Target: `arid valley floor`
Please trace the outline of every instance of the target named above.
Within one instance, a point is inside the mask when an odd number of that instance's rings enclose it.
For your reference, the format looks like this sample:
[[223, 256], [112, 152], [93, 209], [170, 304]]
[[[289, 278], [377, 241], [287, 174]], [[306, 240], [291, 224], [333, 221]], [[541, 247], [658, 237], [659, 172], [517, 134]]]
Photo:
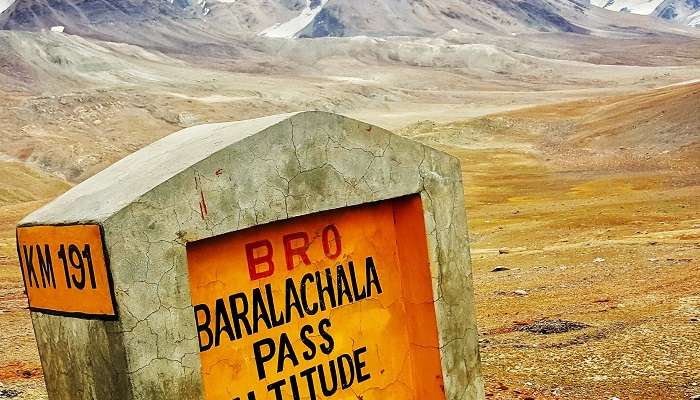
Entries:
[[[483, 369], [489, 399], [688, 399], [700, 395], [700, 141], [700, 75], [700, 47], [695, 40], [676, 52], [666, 43], [650, 45], [620, 65], [537, 59], [487, 47], [471, 48], [475, 65], [462, 71], [436, 64], [426, 66], [362, 61], [340, 53], [312, 65], [261, 72], [232, 72], [223, 68], [191, 64], [154, 52], [119, 44], [95, 44], [67, 35], [8, 33], [0, 37], [4, 44], [23, 54], [23, 64], [0, 56], [0, 69], [15, 71], [0, 91], [0, 177], [0, 398], [46, 399], [40, 365], [16, 255], [14, 226], [21, 217], [123, 156], [167, 134], [192, 124], [242, 119], [292, 110], [322, 108], [376, 123], [461, 158], [469, 222]], [[608, 43], [596, 53], [604, 59], [616, 51]], [[481, 60], [501, 65], [497, 72]]]

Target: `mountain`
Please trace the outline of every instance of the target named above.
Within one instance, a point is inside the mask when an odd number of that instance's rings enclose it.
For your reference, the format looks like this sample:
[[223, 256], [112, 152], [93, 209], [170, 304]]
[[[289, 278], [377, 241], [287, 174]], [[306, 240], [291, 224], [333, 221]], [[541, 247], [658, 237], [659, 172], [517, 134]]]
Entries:
[[[394, 37], [433, 39], [445, 39], [441, 46], [426, 46], [444, 52], [450, 52], [450, 44], [489, 44], [538, 56], [572, 59], [581, 59], [579, 50], [562, 52], [546, 44], [533, 48], [532, 41], [560, 41], [559, 46], [569, 47], [572, 42], [567, 35], [577, 35], [576, 46], [586, 45], [586, 60], [594, 58], [597, 53], [602, 60], [609, 51], [599, 48], [612, 40], [654, 37], [696, 37], [696, 30], [678, 25], [655, 23], [649, 17], [609, 12], [592, 6], [589, 0], [277, 0], [0, 0], [5, 8], [0, 17], [0, 29], [16, 31], [48, 31], [54, 29], [67, 34], [105, 41], [132, 44], [198, 62], [229, 60], [221, 67], [228, 68], [252, 52], [263, 57], [252, 57], [270, 65], [275, 62], [275, 49], [291, 38], [327, 38], [332, 37], [389, 39]], [[690, 9], [676, 7], [674, 16], [687, 15]], [[283, 63], [273, 68], [286, 68]], [[526, 35], [527, 41], [517, 38]]]
[[84, 31], [89, 25], [97, 30], [111, 24], [161, 21], [166, 18], [182, 21], [202, 20], [216, 26], [226, 26], [227, 31], [233, 33], [254, 33], [269, 37], [313, 37], [366, 35], [371, 36], [401, 35], [422, 36], [429, 34], [442, 33], [451, 29], [508, 33], [531, 31], [552, 31], [584, 33], [586, 29], [577, 25], [588, 4], [583, 0], [493, 0], [439, 0], [433, 1], [405, 0], [276, 0], [261, 2], [257, 0], [211, 0], [91, 0], [0, 0], [0, 10], [6, 10], [0, 23], [5, 29], [22, 30], [41, 30], [60, 25], [69, 30]]
[[0, 17], [0, 28], [15, 30], [47, 30], [54, 26], [64, 26], [66, 32], [105, 39], [116, 39], [127, 34], [124, 26], [136, 26], [148, 32], [149, 37], [159, 29], [158, 24], [171, 25], [168, 29], [183, 30], [202, 30], [213, 36], [221, 37], [234, 34], [252, 34], [276, 38], [350, 36], [430, 36], [456, 29], [463, 32], [511, 35], [515, 33], [562, 32], [585, 34], [591, 29], [599, 29], [604, 26], [589, 18], [590, 1], [583, 0], [352, 0], [209, 0], [0, 0], [0, 4], [5, 10]]
[[[214, 24], [207, 24], [206, 19], [211, 10], [205, 0], [15, 0], [0, 17], [0, 29], [15, 31], [47, 31], [56, 26], [67, 34], [108, 41], [133, 44], [149, 48], [175, 50], [190, 53], [189, 48], [227, 40]], [[231, 24], [221, 24], [225, 31]], [[230, 52], [226, 56], [236, 55]]]
[[665, 19], [694, 27], [700, 27], [700, 0], [665, 0], [659, 5], [655, 11], [655, 15]]
[[651, 15], [673, 22], [693, 27], [700, 27], [700, 0], [590, 0], [593, 5], [613, 11], [643, 15]]
[[7, 10], [4, 14], [4, 29], [25, 29], [29, 30], [44, 29], [59, 25], [91, 25], [108, 24], [120, 21], [127, 17], [131, 22], [152, 20], [164, 16], [175, 18], [193, 18], [204, 15], [207, 11], [205, 2], [193, 3], [189, 0], [42, 0], [0, 0], [0, 5], [4, 1]]
[[519, 1], [505, 0], [451, 0], [431, 1], [399, 0], [357, 0], [353, 1], [337, 0], [309, 1], [309, 9], [301, 14], [305, 18], [297, 18], [269, 28], [262, 33], [267, 35], [271, 33], [295, 37], [355, 36], [363, 35], [372, 36], [390, 36], [394, 35], [423, 36], [444, 32], [453, 29], [468, 32], [482, 32], [511, 34], [517, 32], [567, 32], [584, 33], [588, 30], [580, 25], [585, 9], [584, 3], [565, 0], [546, 1], [542, 0]]
[[[401, 36], [432, 37], [454, 31], [473, 35], [508, 36], [531, 33], [547, 33], [600, 34], [606, 32], [650, 32], [667, 29], [651, 26], [646, 19], [622, 19], [602, 14], [587, 0], [289, 0], [0, 0], [0, 28], [12, 30], [46, 31], [55, 26], [62, 26], [66, 33], [160, 48], [191, 46], [207, 46], [213, 43], [227, 43], [235, 35], [252, 35], [271, 38], [301, 38], [370, 36], [375, 37]], [[614, 10], [642, 14], [657, 13], [666, 19], [695, 21], [693, 14], [699, 0], [592, 0], [594, 5]]]

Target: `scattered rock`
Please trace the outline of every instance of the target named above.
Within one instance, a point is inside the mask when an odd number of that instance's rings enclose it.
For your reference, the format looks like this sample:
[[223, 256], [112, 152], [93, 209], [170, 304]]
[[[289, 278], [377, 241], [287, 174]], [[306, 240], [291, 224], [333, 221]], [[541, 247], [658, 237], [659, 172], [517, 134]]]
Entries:
[[527, 296], [528, 294], [527, 290], [519, 289], [517, 291], [516, 289], [513, 293], [520, 296]]
[[498, 272], [509, 271], [510, 269], [504, 266], [497, 266], [490, 272]]
[[196, 125], [198, 123], [198, 119], [194, 114], [187, 112], [183, 112], [178, 114], [177, 119], [178, 125], [182, 126], [183, 127], [188, 127]]
[[506, 254], [510, 253], [510, 249], [506, 248], [501, 248], [498, 250], [499, 254]]
[[579, 322], [557, 319], [555, 320], [542, 320], [529, 324], [523, 325], [517, 328], [516, 330], [545, 335], [550, 334], [556, 334], [565, 333], [571, 331], [581, 330], [589, 327], [589, 325]]
[[600, 257], [593, 259], [594, 264], [595, 263], [600, 263], [605, 262], [605, 259]]
[[18, 390], [10, 389], [0, 389], [0, 398], [6, 398], [6, 399], [18, 397], [22, 392]]

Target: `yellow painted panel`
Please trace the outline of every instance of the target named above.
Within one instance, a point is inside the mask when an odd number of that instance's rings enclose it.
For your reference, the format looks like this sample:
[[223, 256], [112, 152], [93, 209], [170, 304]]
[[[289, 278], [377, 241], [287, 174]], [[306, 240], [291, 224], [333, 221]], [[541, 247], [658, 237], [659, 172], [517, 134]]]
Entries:
[[189, 244], [187, 250], [192, 301], [199, 338], [204, 386], [207, 399], [245, 400], [280, 399], [362, 399], [367, 400], [444, 399], [443, 385], [424, 223], [420, 197], [415, 196], [320, 213], [252, 228]]
[[68, 226], [37, 226], [17, 228], [18, 255], [31, 310], [82, 317], [110, 318], [116, 316], [111, 280], [104, 251], [100, 227], [96, 225], [72, 225]]

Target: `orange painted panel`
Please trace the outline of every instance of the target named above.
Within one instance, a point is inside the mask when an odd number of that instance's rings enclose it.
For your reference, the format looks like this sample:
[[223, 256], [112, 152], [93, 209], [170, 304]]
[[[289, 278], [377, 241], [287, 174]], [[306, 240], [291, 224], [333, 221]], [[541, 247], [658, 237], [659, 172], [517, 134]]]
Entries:
[[208, 400], [347, 399], [381, 400], [444, 399], [443, 384], [425, 230], [420, 196], [415, 196], [315, 214], [252, 228], [188, 244], [187, 248], [191, 294], [199, 338], [204, 389]]
[[71, 225], [69, 226], [37, 226], [17, 228], [17, 240], [19, 260], [29, 301], [30, 309], [50, 313], [80, 317], [113, 319], [116, 315], [111, 279], [104, 250], [101, 231], [99, 225]]

